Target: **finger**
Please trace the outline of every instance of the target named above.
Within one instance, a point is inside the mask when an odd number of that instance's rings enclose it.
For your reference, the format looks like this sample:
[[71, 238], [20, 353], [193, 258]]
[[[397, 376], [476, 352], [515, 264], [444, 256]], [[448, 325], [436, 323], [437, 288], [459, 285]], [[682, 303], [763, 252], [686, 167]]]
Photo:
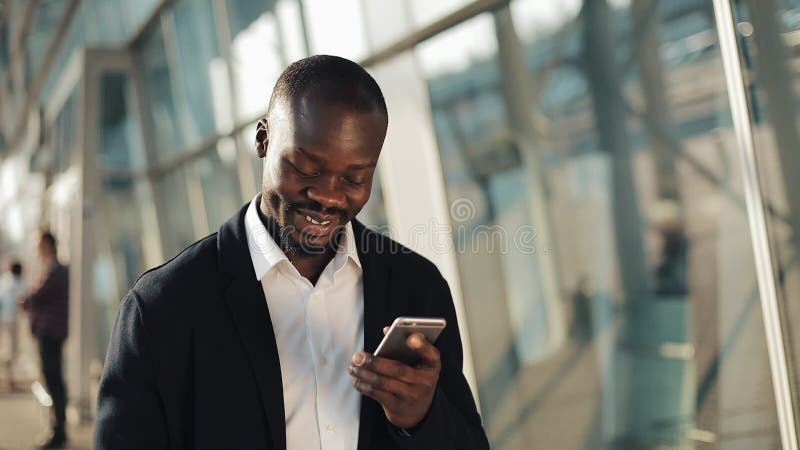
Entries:
[[406, 383], [412, 384], [418, 381], [414, 372], [414, 368], [401, 362], [387, 358], [376, 356], [372, 356], [371, 358], [367, 358], [362, 365], [372, 371], [384, 376], [390, 377]]
[[384, 328], [383, 326], [383, 333], [384, 335], [387, 334], [387, 333], [390, 328], [389, 326], [385, 326]]
[[397, 397], [390, 393], [382, 390], [376, 389], [375, 387], [355, 378], [352, 384], [355, 389], [362, 394], [379, 402], [386, 408], [390, 410], [397, 410], [399, 405], [400, 401]]
[[349, 367], [349, 373], [354, 378], [376, 390], [386, 391], [401, 399], [409, 398], [412, 394], [412, 389], [409, 384], [397, 379], [382, 375], [365, 367], [361, 367], [351, 364]]
[[421, 333], [413, 333], [406, 339], [406, 344], [413, 350], [419, 354], [423, 361], [423, 365], [439, 368], [441, 364], [440, 357], [440, 353], [437, 348], [430, 343]]

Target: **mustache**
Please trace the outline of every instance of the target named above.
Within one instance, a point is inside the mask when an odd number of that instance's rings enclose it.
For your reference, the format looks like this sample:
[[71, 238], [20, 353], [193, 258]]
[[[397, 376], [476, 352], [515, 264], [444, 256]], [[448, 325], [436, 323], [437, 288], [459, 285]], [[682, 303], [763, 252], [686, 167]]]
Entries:
[[320, 203], [315, 201], [299, 202], [290, 202], [286, 201], [286, 208], [295, 210], [300, 209], [305, 209], [328, 215], [337, 215], [343, 224], [346, 220], [348, 215], [346, 211], [342, 209], [333, 207], [331, 208], [324, 208]]

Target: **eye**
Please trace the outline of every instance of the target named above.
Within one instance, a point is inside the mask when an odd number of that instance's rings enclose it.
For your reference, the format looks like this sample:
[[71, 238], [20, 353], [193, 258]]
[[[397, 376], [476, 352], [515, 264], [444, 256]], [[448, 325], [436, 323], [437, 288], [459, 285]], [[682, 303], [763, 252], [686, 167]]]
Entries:
[[312, 173], [308, 173], [303, 171], [296, 167], [295, 168], [295, 169], [299, 175], [303, 178], [311, 178], [315, 177], [319, 175], [318, 171]]
[[320, 174], [319, 171], [315, 171], [311, 173], [304, 171], [299, 168], [293, 163], [287, 160], [288, 164], [294, 169], [301, 178], [312, 178], [317, 176]]
[[343, 177], [344, 182], [351, 185], [356, 186], [360, 186], [364, 184], [364, 182], [362, 181], [358, 181], [352, 178], [348, 177]]

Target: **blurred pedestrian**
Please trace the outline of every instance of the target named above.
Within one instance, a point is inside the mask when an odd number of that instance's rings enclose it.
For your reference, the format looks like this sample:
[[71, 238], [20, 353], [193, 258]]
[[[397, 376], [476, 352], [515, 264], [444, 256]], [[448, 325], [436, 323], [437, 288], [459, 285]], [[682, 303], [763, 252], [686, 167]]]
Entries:
[[62, 354], [63, 344], [68, 334], [69, 283], [68, 268], [58, 262], [56, 239], [50, 232], [43, 232], [38, 243], [38, 253], [42, 267], [42, 273], [36, 286], [24, 301], [23, 307], [29, 312], [32, 333], [38, 342], [42, 372], [48, 392], [52, 399], [53, 430], [50, 439], [42, 445], [41, 449], [52, 449], [65, 448], [67, 439], [65, 427], [65, 413], [67, 399], [62, 370]]
[[11, 392], [14, 388], [13, 375], [13, 366], [16, 359], [18, 344], [17, 317], [17, 306], [22, 300], [24, 293], [24, 288], [21, 277], [22, 273], [22, 264], [14, 258], [8, 262], [7, 269], [0, 277], [0, 336], [5, 334], [9, 341], [9, 353], [4, 365], [5, 376], [4, 383], [4, 387]]

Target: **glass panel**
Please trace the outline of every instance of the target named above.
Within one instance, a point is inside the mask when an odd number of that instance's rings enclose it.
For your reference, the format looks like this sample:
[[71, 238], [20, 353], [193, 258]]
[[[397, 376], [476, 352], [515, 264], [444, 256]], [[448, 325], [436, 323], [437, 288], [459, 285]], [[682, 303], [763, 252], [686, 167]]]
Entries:
[[[113, 46], [121, 44], [131, 37], [134, 27], [132, 23], [126, 19], [126, 15], [121, 13], [120, 3], [142, 4], [143, 8], [154, 0], [146, 0], [134, 2], [125, 2], [125, 0], [86, 0], [81, 3], [70, 23], [66, 36], [57, 53], [54, 65], [49, 72], [44, 88], [40, 94], [40, 100], [44, 103], [52, 94], [52, 90], [58, 80], [58, 75], [62, 73], [75, 51], [88, 46], [97, 45]], [[58, 8], [65, 8], [66, 2], [62, 0], [55, 0], [49, 3], [59, 4]], [[47, 30], [48, 34], [54, 32], [56, 25], [55, 21], [51, 29]]]
[[204, 196], [204, 202], [210, 232], [214, 232], [242, 207], [240, 189], [238, 179], [236, 162], [236, 148], [232, 139], [224, 138], [217, 145], [216, 151], [210, 152], [195, 163], [202, 187]]
[[0, 21], [0, 73], [4, 76], [8, 69], [10, 53], [9, 51], [10, 41], [8, 18], [3, 15], [3, 6], [0, 6], [0, 16], [4, 17]]
[[180, 167], [160, 176], [156, 181], [154, 186], [156, 201], [164, 205], [162, 219], [166, 225], [161, 229], [165, 231], [161, 237], [163, 244], [165, 257], [171, 257], [200, 237], [195, 235], [192, 211], [187, 184], [188, 167]]
[[170, 71], [167, 61], [163, 38], [160, 25], [158, 24], [146, 32], [142, 46], [136, 50], [138, 60], [143, 74], [145, 95], [149, 102], [149, 108], [144, 112], [152, 122], [157, 159], [163, 159], [175, 154], [182, 148], [184, 144], [177, 120], [174, 92], [171, 82]]
[[123, 11], [121, 15], [127, 24], [128, 34], [131, 35], [136, 32], [136, 31], [153, 12], [160, 2], [160, 0], [138, 0], [134, 2], [123, 0], [116, 0], [119, 4], [119, 8]]
[[125, 73], [103, 73], [93, 85], [99, 92], [99, 135], [98, 166], [103, 174], [102, 186], [99, 192], [99, 219], [94, 227], [95, 257], [92, 265], [94, 298], [97, 309], [96, 320], [98, 337], [97, 346], [97, 356], [102, 360], [106, 348], [111, 327], [115, 319], [118, 302], [145, 267], [144, 254], [145, 240], [144, 211], [152, 203], [147, 186], [149, 180], [145, 177], [134, 177], [125, 172], [144, 167], [143, 151], [138, 124], [130, 109], [130, 79]]
[[123, 74], [104, 74], [100, 80], [100, 115], [101, 121], [99, 158], [101, 167], [105, 169], [127, 169], [142, 168], [145, 164], [139, 137], [138, 126], [129, 111], [129, 97], [131, 93], [127, 76]]
[[509, 8], [477, 17], [421, 44], [416, 53], [426, 76], [452, 219], [453, 233], [484, 421], [494, 449], [530, 449], [780, 448], [775, 408], [748, 227], [713, 14], [708, 2], [592, 1], [580, 2], [515, 0]]
[[[800, 379], [800, 270], [800, 183], [796, 176], [800, 167], [800, 132], [798, 128], [800, 94], [797, 56], [800, 43], [800, 2], [791, 0], [736, 0], [734, 4], [741, 55], [747, 77], [747, 92], [749, 96], [757, 162], [766, 209], [769, 239], [773, 254], [773, 263], [786, 331], [784, 337], [789, 346], [790, 365], [795, 383]], [[797, 398], [798, 386], [795, 384], [793, 398], [798, 408]]]
[[[362, 9], [359, 0], [341, 0], [334, 2], [327, 0], [304, 0], [306, 26], [308, 30], [308, 37], [312, 54], [329, 54], [341, 56], [356, 61], [366, 55], [368, 49], [364, 34]], [[344, 22], [348, 26], [343, 26]]]
[[[189, 116], [186, 121], [185, 139], [188, 145], [194, 144], [214, 134], [217, 129], [215, 125], [215, 106], [211, 98], [230, 98], [228, 84], [222, 79], [211, 77], [215, 66], [224, 67], [224, 61], [220, 60], [212, 0], [183, 0], [174, 7], [174, 19], [179, 58], [177, 62], [180, 66], [170, 68], [175, 71], [187, 103], [185, 113]], [[224, 95], [208, 95], [224, 91]], [[183, 108], [178, 111], [184, 113]]]
[[105, 177], [101, 191], [100, 205], [100, 220], [95, 223], [103, 225], [94, 227], [96, 250], [93, 266], [93, 293], [96, 306], [97, 345], [97, 356], [102, 360], [105, 354], [111, 329], [116, 316], [118, 303], [145, 267], [143, 252], [144, 233], [142, 219], [142, 209], [145, 201], [150, 201], [137, 194], [134, 179], [118, 177]]
[[440, 0], [435, 2], [423, 0], [404, 0], [410, 3], [412, 13], [413, 23], [419, 27], [427, 25], [437, 20], [470, 3], [470, 0]]
[[[283, 41], [280, 31], [282, 25], [278, 23], [279, 17], [274, 12], [265, 10], [266, 3], [257, 3], [262, 9], [256, 10], [251, 2], [236, 1], [228, 6], [231, 21], [232, 43], [232, 64], [237, 91], [235, 100], [237, 109], [235, 116], [238, 121], [250, 120], [266, 112], [273, 85], [287, 63], [283, 47]], [[259, 58], [252, 58], [253, 54], [258, 54]], [[246, 16], [250, 20], [243, 20]]]
[[62, 15], [65, 11], [65, 7], [67, 3], [61, 0], [39, 0], [27, 39], [26, 44], [27, 67], [26, 74], [28, 83], [38, 72], [40, 67], [45, 53], [52, 40], [59, 21]]
[[61, 108], [55, 115], [52, 125], [47, 128], [43, 135], [44, 142], [33, 155], [30, 160], [31, 170], [35, 172], [45, 172], [60, 173], [68, 169], [72, 164], [73, 153], [75, 150], [77, 130], [80, 123], [77, 113], [76, 90], [72, 90], [68, 96]]

